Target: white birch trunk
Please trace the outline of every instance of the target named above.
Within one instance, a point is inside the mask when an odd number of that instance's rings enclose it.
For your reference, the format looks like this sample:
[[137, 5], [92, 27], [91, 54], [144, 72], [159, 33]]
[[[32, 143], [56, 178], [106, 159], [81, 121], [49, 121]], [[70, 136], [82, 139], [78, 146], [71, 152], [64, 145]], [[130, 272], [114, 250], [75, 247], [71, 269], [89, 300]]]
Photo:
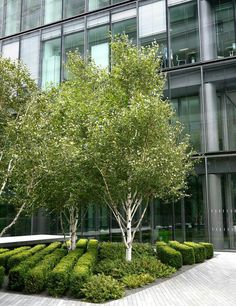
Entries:
[[127, 244], [126, 251], [126, 261], [131, 261], [132, 259], [132, 224], [131, 207], [131, 200], [132, 199], [128, 198], [127, 208], [126, 212], [127, 222], [126, 240]]
[[75, 250], [76, 246], [77, 237], [77, 233], [78, 217], [78, 209], [76, 208], [71, 208], [70, 211], [70, 241], [71, 243], [70, 250]]

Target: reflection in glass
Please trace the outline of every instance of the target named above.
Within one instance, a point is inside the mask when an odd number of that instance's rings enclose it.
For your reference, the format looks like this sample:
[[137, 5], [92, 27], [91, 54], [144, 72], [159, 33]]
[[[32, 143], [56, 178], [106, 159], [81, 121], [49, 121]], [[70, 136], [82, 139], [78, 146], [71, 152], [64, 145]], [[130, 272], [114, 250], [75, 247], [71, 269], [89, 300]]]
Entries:
[[79, 0], [81, 1], [75, 0], [64, 0], [64, 17], [67, 18], [74, 16], [75, 16], [84, 12], [85, 8], [85, 0]]
[[88, 10], [90, 11], [99, 9], [109, 5], [110, 4], [110, 0], [89, 0]]
[[6, 36], [9, 35], [19, 32], [20, 28], [20, 18], [21, 4], [21, 0], [8, 0], [7, 3], [6, 7], [5, 26], [5, 34]]
[[40, 26], [41, 8], [41, 1], [35, 0], [23, 0], [22, 15], [22, 30], [25, 30]]
[[45, 5], [44, 20], [44, 24], [50, 23], [61, 19], [62, 17], [62, 0], [45, 0]]
[[199, 48], [198, 25], [198, 18], [197, 13], [198, 11], [196, 1], [191, 2], [187, 3], [170, 7], [170, 23], [171, 45], [171, 52], [173, 55], [173, 60], [172, 65], [177, 66], [190, 63], [194, 63], [199, 61]]
[[173, 99], [172, 98], [171, 103], [176, 112], [176, 114], [179, 120], [183, 123], [184, 127], [183, 135], [184, 134], [189, 134], [191, 138], [191, 142], [195, 149], [199, 150], [200, 152], [201, 132], [201, 125], [200, 104], [199, 97], [197, 96], [190, 96], [188, 97], [184, 97]]
[[[21, 51], [20, 53], [22, 61], [26, 64], [30, 71], [31, 75], [34, 79], [38, 79], [39, 67], [39, 56], [40, 48], [39, 33], [23, 37], [21, 41]], [[31, 54], [35, 54], [32, 57]]]
[[109, 26], [108, 25], [104, 26], [103, 26], [89, 30], [88, 33], [88, 40], [89, 52], [91, 57], [95, 62], [95, 63], [103, 68], [107, 68], [109, 64], [109, 47], [108, 40]]
[[56, 84], [60, 82], [60, 66], [61, 48], [60, 50], [61, 44], [61, 40], [60, 38], [56, 38], [48, 41], [43, 42], [43, 54], [42, 75], [42, 87], [44, 88], [51, 83]]
[[222, 1], [216, 1], [218, 2], [215, 6], [215, 26], [217, 46], [217, 52], [218, 58], [221, 57], [233, 56], [236, 55], [236, 46], [235, 31], [234, 10], [232, 1], [224, 1], [220, 0]]
[[120, 34], [126, 34], [131, 39], [133, 43], [136, 43], [137, 39], [136, 21], [136, 18], [132, 18], [132, 19], [123, 20], [112, 24], [112, 33], [113, 35]]
[[2, 32], [3, 26], [3, 13], [4, 1], [0, 1], [0, 38], [3, 34]]
[[3, 44], [2, 49], [2, 53], [3, 57], [9, 58], [13, 60], [17, 60], [19, 56], [19, 40], [15, 41], [16, 40], [11, 40], [4, 43]]

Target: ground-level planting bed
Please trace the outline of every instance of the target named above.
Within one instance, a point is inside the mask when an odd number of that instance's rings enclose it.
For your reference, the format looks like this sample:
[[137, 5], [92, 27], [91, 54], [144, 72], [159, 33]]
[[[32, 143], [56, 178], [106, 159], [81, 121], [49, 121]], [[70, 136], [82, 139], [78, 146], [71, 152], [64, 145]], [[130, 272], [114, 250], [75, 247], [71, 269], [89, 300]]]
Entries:
[[196, 243], [190, 242], [180, 243], [176, 241], [162, 242], [157, 242], [155, 246], [149, 244], [133, 243], [132, 262], [125, 262], [125, 249], [124, 244], [120, 243], [105, 242], [101, 243], [94, 239], [80, 239], [77, 243], [75, 250], [68, 252], [67, 245], [59, 242], [54, 242], [47, 246], [43, 244], [37, 245], [33, 247], [20, 247], [12, 250], [4, 249], [0, 249], [0, 284], [4, 286], [7, 290], [24, 292], [29, 294], [45, 292], [49, 295], [56, 297], [67, 295], [75, 298], [92, 302], [99, 303], [123, 297], [128, 289], [139, 288], [156, 281], [156, 279], [163, 279], [171, 276], [184, 265], [190, 265], [202, 262], [213, 257], [213, 245], [208, 243]]

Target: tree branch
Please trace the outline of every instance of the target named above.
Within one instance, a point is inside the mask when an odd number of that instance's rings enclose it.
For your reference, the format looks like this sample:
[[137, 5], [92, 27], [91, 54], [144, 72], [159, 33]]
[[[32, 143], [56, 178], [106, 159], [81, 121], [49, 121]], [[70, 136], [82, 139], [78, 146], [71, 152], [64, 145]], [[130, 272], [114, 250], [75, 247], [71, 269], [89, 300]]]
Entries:
[[136, 227], [135, 228], [133, 232], [132, 239], [132, 243], [136, 232], [139, 227], [146, 212], [148, 205], [149, 201], [147, 200], [145, 207], [141, 216], [138, 222]]

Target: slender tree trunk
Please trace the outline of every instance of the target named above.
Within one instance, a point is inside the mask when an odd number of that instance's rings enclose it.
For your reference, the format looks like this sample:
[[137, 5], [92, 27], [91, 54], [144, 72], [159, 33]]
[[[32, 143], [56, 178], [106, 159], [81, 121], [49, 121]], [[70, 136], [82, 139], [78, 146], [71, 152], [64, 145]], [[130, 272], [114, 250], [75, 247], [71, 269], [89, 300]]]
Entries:
[[127, 208], [127, 212], [126, 210], [127, 216], [127, 225], [126, 240], [127, 244], [126, 251], [126, 261], [131, 261], [132, 259], [132, 221], [130, 200], [128, 198]]
[[23, 203], [15, 217], [12, 222], [8, 225], [1, 231], [0, 236], [1, 237], [16, 223], [20, 215], [24, 209], [24, 208], [26, 204], [27, 203]]
[[71, 243], [70, 250], [75, 250], [76, 246], [77, 235], [78, 217], [78, 208], [72, 208], [74, 207], [70, 208], [70, 241]]

